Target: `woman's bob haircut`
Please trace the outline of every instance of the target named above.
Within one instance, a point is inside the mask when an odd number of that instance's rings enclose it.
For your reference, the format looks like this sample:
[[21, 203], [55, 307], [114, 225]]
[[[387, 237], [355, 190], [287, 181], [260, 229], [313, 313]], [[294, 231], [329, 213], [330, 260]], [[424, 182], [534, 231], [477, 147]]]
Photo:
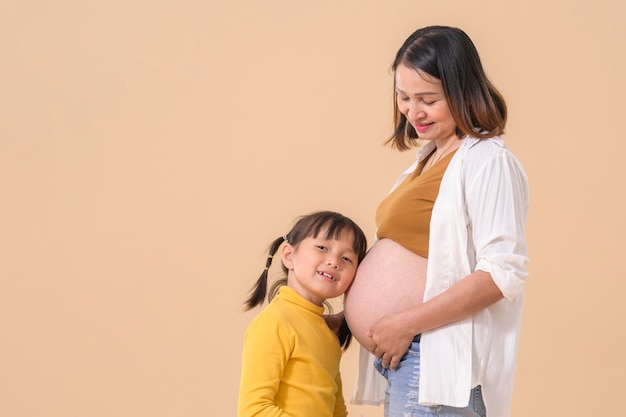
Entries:
[[[400, 64], [428, 74], [442, 82], [442, 88], [452, 115], [457, 125], [456, 133], [459, 138], [469, 136], [484, 139], [504, 134], [507, 115], [507, 107], [503, 97], [487, 78], [475, 46], [467, 34], [458, 28], [442, 26], [430, 26], [416, 30], [404, 43], [398, 51], [392, 66], [394, 74]], [[396, 81], [394, 76], [394, 134], [385, 142], [402, 151], [417, 145], [418, 134], [398, 108], [397, 101]]]

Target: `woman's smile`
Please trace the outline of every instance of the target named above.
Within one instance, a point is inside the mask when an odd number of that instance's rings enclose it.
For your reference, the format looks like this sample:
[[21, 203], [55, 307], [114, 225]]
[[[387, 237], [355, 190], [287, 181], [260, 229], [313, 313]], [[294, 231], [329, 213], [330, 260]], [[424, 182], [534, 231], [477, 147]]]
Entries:
[[433, 122], [423, 124], [421, 123], [414, 122], [412, 124], [415, 130], [420, 133], [426, 132], [433, 124]]

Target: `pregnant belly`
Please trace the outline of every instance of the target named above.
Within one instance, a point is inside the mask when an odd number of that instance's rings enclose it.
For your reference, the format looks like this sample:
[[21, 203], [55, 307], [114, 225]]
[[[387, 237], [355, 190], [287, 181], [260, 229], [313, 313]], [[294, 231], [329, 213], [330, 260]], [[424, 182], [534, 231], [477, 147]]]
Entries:
[[381, 318], [389, 314], [405, 310], [422, 303], [427, 269], [427, 259], [416, 255], [390, 239], [382, 239], [375, 243], [359, 266], [355, 279], [345, 297], [345, 316], [352, 333], [359, 342], [367, 348], [371, 347], [371, 340], [366, 334], [372, 325]]

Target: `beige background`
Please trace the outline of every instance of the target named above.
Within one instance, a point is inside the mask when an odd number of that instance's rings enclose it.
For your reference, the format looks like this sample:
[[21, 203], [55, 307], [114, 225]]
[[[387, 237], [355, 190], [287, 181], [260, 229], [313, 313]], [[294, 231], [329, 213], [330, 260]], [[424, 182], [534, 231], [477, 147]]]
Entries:
[[[413, 152], [397, 153], [380, 145], [390, 129], [392, 86], [389, 64], [402, 41], [417, 27], [436, 23], [463, 27], [475, 41], [490, 76], [507, 98], [510, 108], [507, 142], [525, 165], [532, 185], [528, 228], [531, 262], [512, 416], [619, 415], [623, 396], [625, 291], [624, 240], [624, 128], [626, 9], [623, 1], [445, 1], [281, 0], [225, 2], [201, 0], [20, 1], [0, 0], [0, 416], [13, 417], [235, 416], [242, 334], [255, 312], [241, 313], [241, 302], [262, 268], [265, 246], [289, 227], [296, 216], [318, 209], [335, 209], [354, 218], [373, 237], [375, 208], [399, 173], [413, 158]], [[352, 390], [358, 348], [350, 348], [342, 363], [347, 396]], [[351, 416], [381, 417], [382, 408], [350, 406]]]

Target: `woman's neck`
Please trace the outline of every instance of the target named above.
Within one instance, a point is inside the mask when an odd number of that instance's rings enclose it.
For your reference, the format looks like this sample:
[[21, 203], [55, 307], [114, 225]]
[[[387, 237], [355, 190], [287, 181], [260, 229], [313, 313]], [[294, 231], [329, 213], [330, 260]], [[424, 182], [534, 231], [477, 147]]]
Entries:
[[459, 138], [456, 135], [446, 140], [434, 141], [436, 145], [436, 150], [431, 154], [422, 171], [422, 172], [426, 170], [431, 167], [444, 157], [457, 149], [461, 144], [464, 140]]

